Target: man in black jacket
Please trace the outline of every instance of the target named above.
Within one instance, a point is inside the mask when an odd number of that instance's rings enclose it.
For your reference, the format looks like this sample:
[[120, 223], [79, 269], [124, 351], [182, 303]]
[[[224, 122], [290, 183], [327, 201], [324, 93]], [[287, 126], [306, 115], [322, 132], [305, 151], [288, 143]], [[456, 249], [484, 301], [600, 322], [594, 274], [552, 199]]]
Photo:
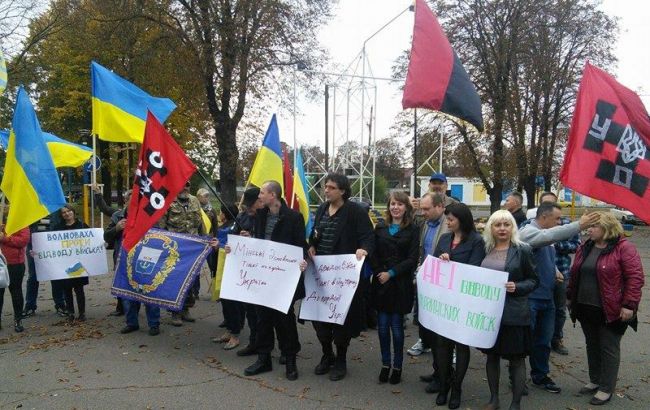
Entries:
[[[296, 361], [296, 356], [301, 347], [299, 342], [293, 303], [286, 314], [265, 306], [257, 306], [258, 321], [257, 326], [257, 346], [258, 358], [256, 362], [244, 370], [247, 377], [272, 370], [271, 352], [274, 346], [274, 329], [278, 336], [281, 353], [286, 357], [286, 376], [288, 380], [296, 380], [298, 376]], [[275, 181], [267, 181], [261, 186], [259, 197], [265, 206], [257, 211], [254, 237], [301, 247], [306, 257], [306, 246], [304, 226], [304, 219], [300, 213], [288, 208], [286, 204], [282, 199], [282, 189], [279, 183]], [[305, 294], [304, 283], [301, 277], [293, 301], [303, 298]], [[307, 264], [304, 258], [300, 263], [301, 272], [305, 270]]]
[[523, 197], [521, 193], [514, 191], [508, 195], [505, 201], [504, 205], [505, 209], [511, 213], [515, 220], [518, 227], [527, 219], [525, 214], [522, 209]]
[[[328, 174], [325, 179], [325, 191], [326, 202], [321, 205], [317, 211], [314, 226], [309, 240], [310, 244], [309, 252], [310, 256], [323, 255], [355, 254], [359, 261], [373, 251], [375, 238], [372, 224], [367, 213], [357, 204], [348, 200], [351, 195], [351, 189], [349, 181], [343, 174]], [[329, 379], [335, 381], [343, 379], [347, 373], [346, 360], [346, 354], [351, 338], [359, 336], [361, 325], [361, 311], [362, 305], [360, 300], [362, 296], [357, 288], [352, 300], [344, 325], [324, 322], [314, 321], [313, 325], [322, 348], [323, 354], [320, 362], [315, 369], [316, 375], [322, 375], [330, 372]], [[336, 345], [336, 357], [331, 343]]]

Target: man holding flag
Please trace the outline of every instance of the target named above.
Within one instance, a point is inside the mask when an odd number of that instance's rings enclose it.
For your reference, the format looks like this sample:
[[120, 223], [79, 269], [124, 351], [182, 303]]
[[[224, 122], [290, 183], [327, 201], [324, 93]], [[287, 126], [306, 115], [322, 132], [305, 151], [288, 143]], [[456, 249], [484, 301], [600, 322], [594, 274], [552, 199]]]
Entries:
[[[198, 199], [190, 193], [191, 182], [188, 180], [185, 184], [183, 189], [172, 203], [167, 211], [159, 221], [157, 226], [172, 232], [196, 235], [206, 235], [201, 213], [201, 205]], [[195, 303], [195, 296], [191, 289], [190, 289], [181, 312], [172, 312], [172, 325], [178, 327], [183, 325], [182, 321], [191, 322], [195, 322], [194, 318], [189, 315], [189, 308], [193, 307]], [[200, 281], [200, 278], [195, 279]]]
[[[145, 133], [131, 199], [127, 212], [127, 218], [122, 239], [122, 249], [116, 250], [122, 252], [123, 258], [157, 222], [165, 229], [197, 234], [202, 224], [200, 205], [197, 198], [189, 195], [189, 179], [195, 171], [196, 167], [155, 117], [148, 112]], [[121, 333], [128, 333], [138, 329], [137, 315], [141, 302], [133, 300], [125, 300], [127, 324]], [[150, 334], [158, 334], [159, 318], [159, 307], [147, 304]], [[182, 325], [181, 316], [174, 312], [175, 325]], [[125, 297], [125, 293], [114, 285], [113, 290]], [[218, 245], [215, 239], [209, 244], [214, 247]], [[122, 275], [126, 274], [118, 270], [115, 276]], [[185, 320], [193, 320], [188, 316], [185, 310]], [[189, 221], [182, 221], [184, 215]]]

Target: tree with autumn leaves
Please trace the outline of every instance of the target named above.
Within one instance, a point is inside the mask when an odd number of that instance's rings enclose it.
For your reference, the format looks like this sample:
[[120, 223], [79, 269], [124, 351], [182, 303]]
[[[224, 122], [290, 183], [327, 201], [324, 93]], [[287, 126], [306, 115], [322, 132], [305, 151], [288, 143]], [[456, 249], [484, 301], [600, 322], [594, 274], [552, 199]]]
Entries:
[[[39, 114], [44, 128], [72, 141], [79, 141], [78, 130], [91, 128], [89, 62], [94, 59], [152, 94], [171, 98], [179, 105], [166, 124], [171, 133], [198, 160], [214, 155], [218, 165], [218, 177], [224, 199], [234, 202], [238, 181], [239, 144], [237, 133], [245, 114], [259, 106], [267, 96], [288, 91], [286, 77], [299, 61], [317, 68], [324, 55], [317, 42], [316, 32], [330, 14], [331, 1], [236, 0], [152, 1], [53, 0], [48, 10], [31, 22], [30, 31], [33, 35], [24, 42], [26, 48], [14, 64], [12, 82], [29, 84], [39, 100]], [[101, 149], [107, 162], [119, 176], [123, 167], [123, 147], [102, 145]], [[110, 173], [101, 176], [104, 183], [110, 185]]]

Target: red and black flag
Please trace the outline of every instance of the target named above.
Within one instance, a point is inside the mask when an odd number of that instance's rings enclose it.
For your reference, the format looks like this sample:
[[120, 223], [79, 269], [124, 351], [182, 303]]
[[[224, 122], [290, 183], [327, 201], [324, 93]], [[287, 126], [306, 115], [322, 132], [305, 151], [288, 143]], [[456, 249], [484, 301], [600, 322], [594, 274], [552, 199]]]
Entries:
[[575, 111], [572, 120], [564, 162], [560, 175], [560, 180], [565, 186], [591, 197], [626, 208], [645, 221], [650, 223], [650, 153], [648, 149], [650, 142], [650, 121], [647, 111], [638, 95], [618, 82], [606, 72], [587, 63], [584, 70], [578, 93]]
[[415, 19], [408, 72], [404, 89], [402, 103], [403, 108], [426, 108], [442, 112], [466, 121], [476, 127], [479, 131], [483, 132], [483, 123], [480, 99], [474, 86], [443, 31], [434, 13], [429, 9], [424, 0], [416, 0]]
[[139, 162], [133, 186], [133, 191], [127, 214], [127, 220], [122, 245], [128, 252], [164, 214], [196, 170], [196, 166], [191, 161], [182, 149], [167, 132], [164, 127], [149, 111], [146, 122], [144, 137], [139, 157]]

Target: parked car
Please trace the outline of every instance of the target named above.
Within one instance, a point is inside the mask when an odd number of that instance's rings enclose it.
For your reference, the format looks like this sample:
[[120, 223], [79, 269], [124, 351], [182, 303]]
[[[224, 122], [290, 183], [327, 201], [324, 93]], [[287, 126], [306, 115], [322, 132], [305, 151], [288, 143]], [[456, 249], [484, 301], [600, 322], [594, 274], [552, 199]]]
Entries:
[[646, 225], [646, 223], [631, 212], [627, 210], [620, 208], [613, 208], [609, 210], [614, 214], [614, 215], [622, 224], [641, 225]]

